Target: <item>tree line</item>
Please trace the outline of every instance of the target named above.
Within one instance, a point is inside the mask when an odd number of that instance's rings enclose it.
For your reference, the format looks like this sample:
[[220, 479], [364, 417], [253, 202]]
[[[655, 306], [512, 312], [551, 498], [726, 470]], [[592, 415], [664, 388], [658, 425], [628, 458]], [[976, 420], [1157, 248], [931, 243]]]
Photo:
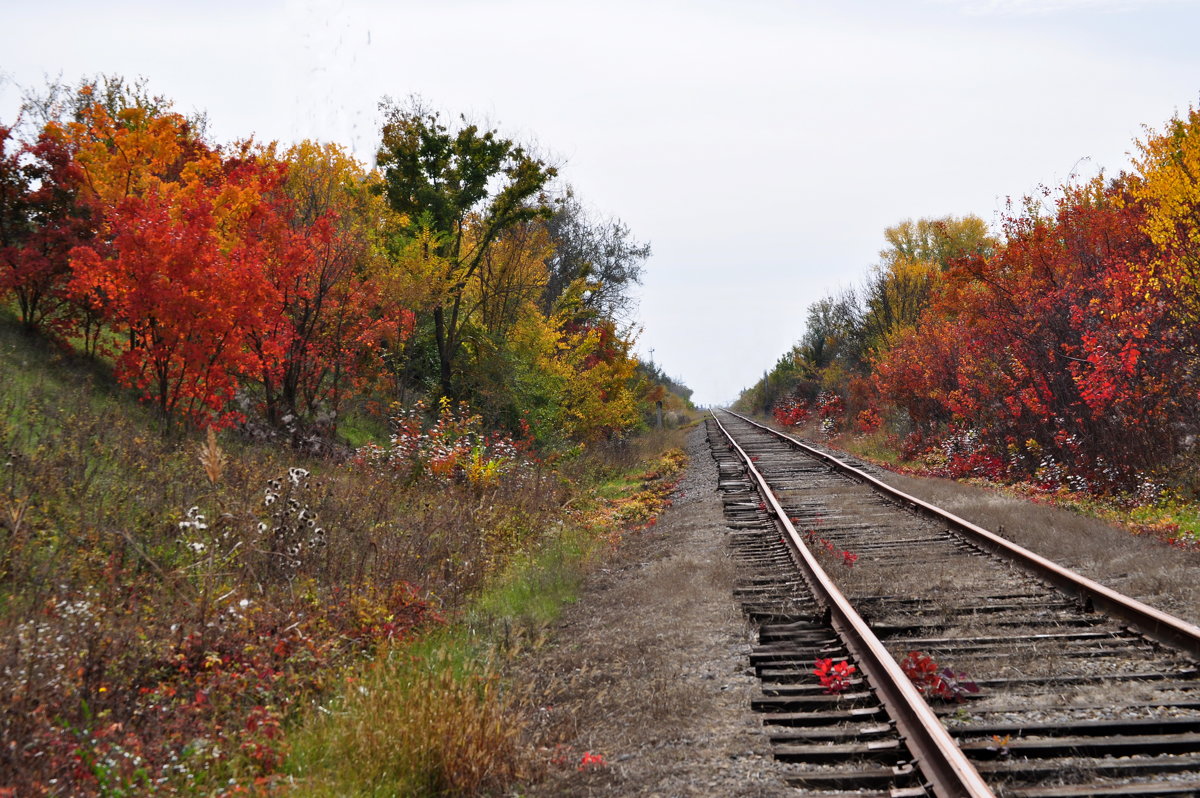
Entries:
[[287, 146], [244, 140], [219, 146], [206, 135], [206, 117], [183, 115], [139, 81], [102, 77], [28, 93], [17, 120], [0, 126], [0, 296], [26, 329], [112, 363], [115, 376], [168, 416], [219, 427], [258, 416], [276, 425], [301, 424], [333, 431], [349, 405], [383, 408], [391, 402], [468, 402], [494, 424], [515, 430], [525, 423], [542, 442], [586, 441], [618, 433], [639, 424], [655, 375], [637, 368], [629, 322], [630, 294], [651, 252], [618, 220], [596, 218], [558, 177], [556, 168], [496, 131], [431, 111], [418, 100], [381, 102], [383, 120], [375, 165], [365, 165], [337, 144], [306, 141]]
[[887, 246], [862, 285], [824, 298], [809, 307], [804, 335], [739, 402], [743, 408], [772, 412], [787, 424], [817, 412], [826, 428], [865, 433], [883, 429], [906, 457], [935, 454], [950, 474], [1026, 480], [1049, 489], [1153, 495], [1168, 485], [1194, 494], [1200, 485], [1194, 457], [1200, 407], [1200, 111], [1191, 109], [1138, 142], [1135, 162], [1115, 177], [1070, 182], [1010, 205], [996, 232], [974, 216], [909, 220], [885, 231]]

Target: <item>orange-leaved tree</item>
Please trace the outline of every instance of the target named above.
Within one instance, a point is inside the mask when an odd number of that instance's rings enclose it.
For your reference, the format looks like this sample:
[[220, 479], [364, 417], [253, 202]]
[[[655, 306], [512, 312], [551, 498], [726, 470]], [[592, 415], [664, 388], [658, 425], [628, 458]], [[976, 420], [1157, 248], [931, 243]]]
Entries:
[[227, 174], [215, 153], [188, 163], [177, 182], [146, 180], [137, 194], [119, 198], [105, 213], [106, 246], [77, 248], [72, 253], [73, 276], [71, 288], [80, 301], [99, 307], [107, 324], [122, 333], [124, 344], [116, 349], [116, 375], [124, 384], [135, 386], [165, 413], [178, 410], [194, 417], [231, 418], [224, 410], [241, 377], [254, 366], [247, 336], [266, 325], [265, 314], [276, 305], [271, 284], [265, 278], [261, 251], [252, 233], [265, 211], [258, 180], [240, 173]]

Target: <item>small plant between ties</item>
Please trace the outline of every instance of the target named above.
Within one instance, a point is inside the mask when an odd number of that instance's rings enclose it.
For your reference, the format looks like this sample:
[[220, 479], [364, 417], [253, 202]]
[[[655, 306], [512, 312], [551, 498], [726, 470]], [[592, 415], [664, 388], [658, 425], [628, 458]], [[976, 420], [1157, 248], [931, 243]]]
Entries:
[[966, 674], [942, 667], [928, 655], [919, 651], [911, 651], [900, 663], [903, 671], [926, 698], [936, 698], [948, 702], [961, 703], [965, 701], [968, 694], [979, 693], [979, 688]]
[[818, 679], [827, 694], [836, 694], [844, 692], [849, 686], [851, 677], [857, 672], [857, 667], [844, 660], [835, 663], [831, 658], [815, 660], [813, 673]]
[[854, 567], [858, 559], [858, 555], [847, 550], [841, 550], [831, 541], [819, 536], [815, 529], [809, 529], [805, 531], [805, 536], [809, 543], [814, 545], [818, 553], [823, 550], [835, 558], [839, 558], [844, 566], [849, 569]]
[[1004, 735], [994, 734], [991, 737], [991, 745], [988, 746], [988, 750], [997, 752], [1002, 757], [1007, 757], [1011, 755], [1011, 751], [1008, 747], [1012, 740], [1012, 736], [1008, 734]]

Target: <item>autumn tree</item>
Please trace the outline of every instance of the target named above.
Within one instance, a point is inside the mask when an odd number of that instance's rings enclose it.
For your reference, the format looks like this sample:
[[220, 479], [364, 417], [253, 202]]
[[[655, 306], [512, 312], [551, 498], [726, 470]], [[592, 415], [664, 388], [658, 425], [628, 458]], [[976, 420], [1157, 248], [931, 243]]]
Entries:
[[[204, 149], [189, 120], [170, 111], [168, 101], [148, 94], [144, 82], [129, 83], [121, 78], [101, 76], [72, 87], [60, 82], [50, 82], [43, 92], [27, 92], [23, 99], [21, 128], [26, 132], [15, 148], [5, 147], [3, 170], [6, 176], [2, 260], [5, 268], [0, 277], [0, 288], [15, 295], [24, 326], [46, 330], [55, 335], [79, 334], [87, 351], [93, 351], [99, 334], [100, 310], [93, 302], [77, 304], [65, 289], [71, 278], [69, 251], [98, 237], [105, 239], [104, 220], [121, 198], [140, 192], [146, 177], [174, 179], [187, 161]], [[22, 187], [18, 195], [12, 193], [14, 176]], [[11, 129], [6, 134], [7, 144], [13, 144]]]
[[380, 286], [385, 262], [381, 238], [387, 227], [390, 212], [373, 186], [379, 179], [338, 146], [304, 141], [278, 155], [274, 146], [255, 151], [247, 145], [227, 161], [226, 171], [256, 175], [265, 205], [254, 220], [255, 228], [245, 233], [253, 239], [277, 305], [264, 315], [267, 325], [250, 331], [249, 342], [257, 358], [256, 376], [262, 387], [266, 416], [272, 423], [321, 416], [327, 425], [335, 424], [340, 404], [364, 355], [364, 339], [370, 339], [378, 325], [401, 326], [395, 317], [406, 310], [388, 301]]
[[[178, 410], [194, 417], [223, 414], [224, 407], [252, 362], [245, 344], [248, 332], [262, 325], [262, 315], [269, 306], [260, 253], [248, 232], [263, 214], [261, 187], [252, 176], [228, 176], [219, 155], [198, 136], [189, 121], [162, 103], [109, 92], [79, 106], [70, 120], [46, 125], [71, 141], [80, 175], [80, 201], [96, 216], [97, 239], [71, 250], [69, 290], [76, 305], [120, 335], [124, 345], [112, 344], [118, 380], [137, 388], [166, 414]], [[94, 88], [85, 85], [80, 92], [84, 100], [93, 96]]]
[[28, 141], [17, 140], [13, 128], [0, 126], [0, 294], [11, 292], [16, 298], [21, 321], [26, 330], [40, 329], [59, 336], [67, 331], [73, 314], [65, 289], [70, 274], [68, 255], [71, 248], [88, 240], [94, 233], [93, 215], [79, 200], [82, 173], [74, 159], [75, 146], [60, 127], [49, 124]]
[[16, 140], [12, 126], [0, 126], [0, 267], [0, 294], [12, 293], [16, 297], [22, 325], [28, 330], [35, 330], [53, 311], [52, 306], [67, 272], [65, 258], [55, 259], [54, 211], [53, 188], [48, 182], [54, 163], [62, 160], [29, 162], [32, 147]]
[[75, 159], [82, 171], [85, 198], [103, 212], [113, 208], [123, 199], [156, 189], [161, 183], [178, 181], [189, 163], [210, 154], [211, 149], [198, 135], [186, 117], [155, 104], [124, 105], [112, 113], [103, 103], [95, 102], [82, 108], [74, 119], [63, 126], [76, 145]]
[[1200, 412], [1200, 109], [1190, 107], [1186, 115], [1173, 118], [1162, 131], [1149, 131], [1146, 140], [1139, 143], [1138, 174], [1131, 178], [1131, 192], [1146, 208], [1145, 230], [1155, 247], [1154, 257], [1135, 276], [1135, 290], [1142, 306], [1163, 305], [1174, 321], [1178, 336], [1175, 343], [1181, 356], [1187, 360], [1187, 370], [1173, 388], [1182, 400], [1186, 398], [1191, 404], [1190, 418], [1195, 419]]
[[938, 417], [925, 403], [934, 399], [950, 419], [973, 430], [978, 440], [1019, 473], [1052, 483], [1096, 490], [1125, 488], [1175, 450], [1180, 409], [1172, 387], [1181, 377], [1176, 334], [1164, 304], [1147, 292], [1139, 277], [1153, 253], [1143, 229], [1144, 211], [1129, 193], [1127, 181], [1097, 182], [1063, 188], [1053, 214], [1027, 209], [1006, 220], [1004, 244], [991, 255], [962, 259], [950, 270], [939, 295], [919, 329], [875, 363], [883, 392], [907, 407], [915, 420]]
[[251, 181], [228, 180], [215, 153], [188, 166], [179, 182], [150, 182], [139, 195], [123, 198], [106, 216], [107, 243], [104, 247], [77, 247], [72, 253], [72, 289], [81, 299], [102, 306], [105, 322], [124, 333], [126, 344], [117, 355], [117, 378], [137, 388], [165, 414], [178, 410], [194, 417], [221, 416], [240, 379], [254, 365], [245, 339], [264, 325], [263, 314], [275, 306], [253, 238], [243, 234], [262, 211], [258, 186]]
[[550, 207], [542, 192], [556, 171], [492, 129], [482, 131], [477, 125], [464, 123], [455, 129], [448, 128], [437, 113], [427, 111], [415, 101], [404, 107], [387, 100], [381, 105], [385, 118], [377, 161], [384, 177], [384, 193], [392, 209], [407, 220], [404, 232], [410, 237], [428, 233], [426, 252], [430, 280], [437, 285], [431, 311], [437, 355], [439, 388], [443, 396], [456, 397], [456, 364], [462, 349], [468, 287], [477, 282], [484, 259], [502, 234], [523, 222], [550, 214]]
[[536, 302], [543, 291], [548, 279], [545, 263], [555, 249], [545, 226], [534, 220], [513, 226], [497, 239], [481, 261], [478, 280], [473, 285], [473, 312], [477, 313], [481, 330], [495, 341], [503, 340], [521, 314], [538, 312]]
[[592, 324], [579, 324], [559, 314], [527, 314], [519, 319], [513, 330], [509, 343], [511, 369], [507, 376], [515, 411], [523, 418], [528, 419], [540, 441], [555, 446], [575, 441], [594, 442], [614, 436], [636, 425], [639, 420], [636, 372], [637, 362], [631, 353], [632, 342], [620, 335], [612, 322], [607, 320]]
[[878, 265], [873, 269], [860, 294], [862, 304], [855, 344], [859, 357], [863, 362], [870, 354], [887, 348], [897, 333], [915, 325], [929, 302], [931, 294], [942, 273], [959, 258], [991, 253], [996, 245], [982, 220], [975, 216], [959, 218], [948, 216], [937, 219], [906, 220], [883, 231], [888, 246], [881, 251]]
[[917, 261], [931, 263], [944, 270], [955, 260], [967, 255], [988, 255], [996, 249], [997, 242], [990, 234], [984, 221], [977, 216], [969, 215], [963, 217], [948, 216], [934, 219], [922, 218], [915, 221], [910, 219], [885, 229], [884, 237], [888, 244], [880, 253], [880, 263], [886, 267], [902, 261]]
[[959, 406], [956, 402], [962, 357], [973, 357], [977, 349], [969, 328], [959, 319], [932, 312], [916, 326], [899, 331], [887, 350], [873, 356], [871, 377], [878, 393], [887, 404], [902, 411], [914, 430], [921, 435], [931, 435], [950, 422], [954, 416], [950, 408]]

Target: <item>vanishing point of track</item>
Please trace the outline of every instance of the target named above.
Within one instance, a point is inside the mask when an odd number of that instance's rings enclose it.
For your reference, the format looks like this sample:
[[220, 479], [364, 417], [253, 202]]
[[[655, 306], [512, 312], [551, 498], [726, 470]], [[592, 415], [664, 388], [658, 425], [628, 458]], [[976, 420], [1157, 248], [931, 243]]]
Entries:
[[[734, 554], [741, 570], [738, 598], [758, 626], [759, 642], [750, 655], [762, 683], [755, 702], [789, 781], [811, 794], [910, 796], [1200, 796], [1200, 629], [1096, 584], [928, 504], [894, 490], [827, 454], [728, 412], [707, 422]], [[811, 671], [819, 659], [846, 660], [859, 669], [842, 693], [826, 693]], [[939, 695], [913, 682], [898, 664], [913, 651], [945, 676]]]

